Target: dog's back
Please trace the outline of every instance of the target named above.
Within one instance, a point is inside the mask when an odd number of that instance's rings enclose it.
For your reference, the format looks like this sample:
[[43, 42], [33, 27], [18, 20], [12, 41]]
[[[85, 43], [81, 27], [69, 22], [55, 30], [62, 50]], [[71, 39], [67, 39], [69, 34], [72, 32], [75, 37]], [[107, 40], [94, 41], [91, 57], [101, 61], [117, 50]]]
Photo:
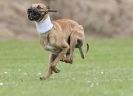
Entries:
[[[83, 25], [78, 24], [76, 21], [68, 19], [58, 19], [60, 20], [56, 20], [52, 22], [56, 25], [54, 26], [58, 26], [56, 27], [58, 28], [62, 31], [60, 32], [63, 32], [63, 34], [68, 35], [70, 36], [70, 34], [75, 33], [77, 33], [75, 34], [80, 36], [78, 37], [83, 37], [84, 39], [84, 30], [82, 26]], [[66, 33], [68, 34], [65, 34]], [[68, 37], [69, 36], [67, 36], [67, 37]]]
[[72, 28], [79, 26], [82, 26], [80, 25], [76, 22], [76, 21], [68, 19], [61, 19], [53, 21], [57, 23], [63, 28], [67, 28], [67, 29], [71, 27]]

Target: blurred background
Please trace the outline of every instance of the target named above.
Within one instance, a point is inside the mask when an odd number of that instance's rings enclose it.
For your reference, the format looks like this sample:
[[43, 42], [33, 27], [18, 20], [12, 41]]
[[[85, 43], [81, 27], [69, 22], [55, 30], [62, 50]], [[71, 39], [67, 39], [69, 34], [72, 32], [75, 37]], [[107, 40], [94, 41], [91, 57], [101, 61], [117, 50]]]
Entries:
[[32, 3], [36, 3], [40, 2], [45, 3], [51, 7], [51, 9], [55, 9], [58, 10], [58, 13], [51, 13], [51, 16], [52, 20], [58, 19], [61, 18], [67, 18], [75, 20], [84, 26], [86, 34], [89, 36], [98, 37], [129, 37], [133, 36], [133, 9], [133, 0], [70, 0], [22, 0], [0, 0], [0, 13], [1, 11], [0, 18], [0, 39], [29, 39], [38, 38], [35, 27], [35, 24], [27, 19], [27, 15], [26, 13], [27, 9]]
[[[133, 0], [0, 0], [0, 64], [0, 96], [133, 96]], [[85, 59], [82, 60], [80, 56], [79, 50], [75, 50], [74, 55], [74, 65], [65, 64], [61, 61], [57, 67], [62, 71], [58, 74], [53, 74], [48, 80], [40, 82], [39, 77], [47, 73], [48, 59], [48, 53], [50, 52], [45, 51], [39, 43], [39, 37], [37, 32], [35, 26], [34, 22], [29, 21], [27, 17], [27, 10], [33, 3], [37, 3], [39, 2], [44, 3], [48, 5], [52, 8], [59, 11], [56, 13], [50, 13], [52, 20], [67, 18], [72, 19], [76, 21], [80, 24], [84, 26], [87, 39], [86, 42], [90, 44], [90, 49]], [[86, 49], [86, 43], [83, 49], [84, 53]]]

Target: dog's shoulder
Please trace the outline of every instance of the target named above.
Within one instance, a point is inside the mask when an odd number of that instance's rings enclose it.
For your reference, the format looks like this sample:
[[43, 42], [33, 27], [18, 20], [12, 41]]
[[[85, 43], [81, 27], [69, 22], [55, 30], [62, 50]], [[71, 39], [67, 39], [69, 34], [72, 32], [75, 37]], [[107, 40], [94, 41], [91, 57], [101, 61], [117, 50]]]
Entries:
[[77, 25], [79, 24], [75, 21], [70, 19], [59, 19], [54, 21], [62, 25], [63, 24], [73, 24]]

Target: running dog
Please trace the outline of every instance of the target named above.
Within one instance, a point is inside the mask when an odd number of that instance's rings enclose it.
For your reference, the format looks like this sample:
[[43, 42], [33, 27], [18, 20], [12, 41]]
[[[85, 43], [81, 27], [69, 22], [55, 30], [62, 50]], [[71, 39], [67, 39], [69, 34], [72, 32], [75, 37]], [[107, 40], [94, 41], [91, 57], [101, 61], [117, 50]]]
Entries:
[[[49, 12], [57, 12], [56, 10], [52, 10], [44, 4], [39, 3], [37, 4], [33, 4], [29, 7], [27, 11], [28, 15], [28, 19], [35, 22], [37, 31], [39, 33], [40, 37], [40, 43], [42, 47], [46, 50], [50, 51], [51, 52], [50, 57], [48, 69], [47, 75], [45, 76], [40, 77], [41, 80], [44, 80], [48, 78], [52, 75], [53, 72], [58, 73], [61, 71], [55, 66], [57, 65], [59, 61], [61, 61], [72, 64], [73, 62], [73, 53], [75, 48], [78, 48], [82, 58], [85, 58], [85, 56], [82, 50], [82, 47], [84, 42], [85, 36], [83, 27], [76, 22], [72, 20], [66, 19], [61, 19], [53, 21], [51, 21], [50, 17]], [[87, 49], [86, 53], [87, 53], [89, 49], [89, 45], [87, 43]]]

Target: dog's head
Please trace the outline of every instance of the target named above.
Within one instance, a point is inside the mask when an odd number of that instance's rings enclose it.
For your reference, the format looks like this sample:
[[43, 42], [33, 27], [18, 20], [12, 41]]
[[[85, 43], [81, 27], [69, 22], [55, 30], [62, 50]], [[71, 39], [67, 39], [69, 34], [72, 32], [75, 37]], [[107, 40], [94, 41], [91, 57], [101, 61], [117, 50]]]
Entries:
[[29, 7], [27, 11], [28, 17], [28, 19], [31, 21], [40, 21], [44, 18], [47, 17], [48, 12], [56, 12], [56, 10], [49, 10], [51, 9], [47, 6], [43, 4], [39, 3], [37, 4], [32, 4], [30, 8]]

